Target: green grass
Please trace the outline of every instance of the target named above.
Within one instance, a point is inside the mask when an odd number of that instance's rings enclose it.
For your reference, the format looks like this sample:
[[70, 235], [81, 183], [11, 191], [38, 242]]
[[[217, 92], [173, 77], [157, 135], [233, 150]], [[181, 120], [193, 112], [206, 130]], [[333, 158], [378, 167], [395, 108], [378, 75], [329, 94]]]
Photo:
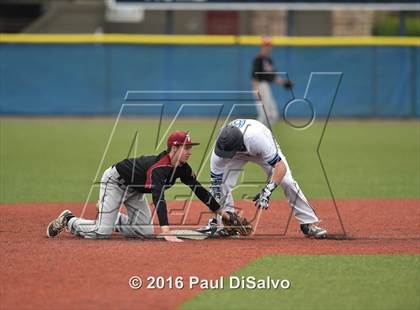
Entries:
[[241, 289], [228, 289], [228, 281], [225, 280], [225, 288], [221, 290], [208, 290], [181, 306], [182, 309], [296, 309], [352, 309], [356, 310], [372, 309], [420, 309], [419, 285], [420, 281], [420, 265], [419, 256], [267, 256], [252, 263], [234, 274], [236, 276], [253, 276], [258, 279], [263, 279], [269, 276], [273, 279], [287, 279], [291, 282], [291, 286], [288, 290], [278, 289], [259, 290]]
[[[156, 153], [157, 124], [155, 120], [135, 119], [123, 119], [117, 126], [102, 165], [101, 161], [114, 125], [114, 119], [4, 119], [0, 120], [0, 203], [39, 202], [85, 202], [94, 180], [98, 181], [105, 168], [127, 156], [136, 132], [140, 136], [129, 156]], [[241, 270], [235, 275], [250, 275], [260, 278], [269, 275], [274, 278], [289, 279], [292, 283], [292, 289], [259, 291], [241, 290], [207, 291], [184, 305], [185, 309], [209, 308], [214, 309], [280, 309], [418, 309], [420, 305], [418, 296], [419, 266], [418, 256], [286, 256], [282, 257], [264, 257]], [[321, 146], [320, 153], [336, 198], [420, 198], [420, 144], [420, 121], [380, 121], [336, 120], [329, 123]], [[274, 129], [278, 141], [289, 162], [294, 175], [308, 198], [331, 198], [316, 151], [324, 123], [320, 120], [307, 130], [298, 131], [281, 122]], [[185, 120], [175, 123], [174, 129], [189, 130], [193, 139], [203, 143], [195, 149], [190, 163], [196, 172], [202, 160], [209, 152], [205, 150], [208, 142], [213, 142], [212, 129], [215, 124], [208, 120]], [[234, 193], [236, 199], [256, 193], [265, 181], [265, 177], [260, 168], [252, 164], [247, 164], [238, 184], [242, 184]], [[168, 191], [166, 198], [171, 201], [177, 195], [190, 193], [185, 186], [178, 186]], [[199, 180], [208, 183], [209, 163], [206, 159]], [[169, 123], [167, 119], [161, 128], [160, 137], [164, 135]], [[274, 194], [274, 198], [282, 198], [283, 194], [278, 189]], [[89, 200], [96, 201], [98, 191], [94, 191]], [[165, 146], [159, 145], [157, 149], [162, 150]]]
[[[375, 23], [373, 31], [374, 35], [381, 36], [397, 36], [401, 35], [400, 30], [400, 17], [398, 13], [393, 15], [388, 15], [381, 18]], [[414, 15], [406, 14], [405, 19], [405, 36], [420, 36], [420, 25], [419, 18], [420, 18], [418, 13], [412, 14]]]
[[[12, 119], [2, 118], [0, 124], [0, 203], [33, 202], [80, 202], [85, 201], [98, 168], [100, 172], [97, 182], [105, 168], [127, 156], [135, 133], [139, 132], [139, 141], [130, 155], [151, 154], [156, 152], [157, 122], [153, 120], [137, 119], [124, 119], [118, 125], [103, 163], [99, 165], [114, 125], [114, 119]], [[320, 152], [336, 198], [420, 198], [419, 159], [420, 121], [347, 121], [329, 122]], [[323, 125], [321, 120], [307, 130], [298, 131], [281, 122], [274, 129], [278, 141], [289, 162], [295, 177], [308, 198], [331, 198], [316, 152]], [[200, 146], [196, 147], [190, 162], [196, 172], [206, 153], [207, 141], [213, 142], [212, 131], [214, 124], [211, 120], [193, 120], [186, 119], [175, 123], [174, 129], [190, 130], [193, 139], [202, 142]], [[246, 194], [254, 195], [266, 180], [264, 175], [257, 165], [248, 164], [242, 176], [240, 184], [244, 184], [234, 191], [237, 200]], [[179, 186], [168, 191], [167, 199], [173, 199], [174, 195], [187, 194], [190, 190], [183, 186]], [[208, 182], [209, 163], [207, 159], [199, 179], [204, 183]], [[170, 120], [164, 122], [160, 135], [164, 135]], [[283, 194], [279, 190], [274, 193], [274, 198], [282, 198]], [[95, 191], [89, 201], [97, 200]], [[165, 147], [161, 146], [157, 150], [161, 150]], [[215, 128], [220, 128], [220, 122]]]

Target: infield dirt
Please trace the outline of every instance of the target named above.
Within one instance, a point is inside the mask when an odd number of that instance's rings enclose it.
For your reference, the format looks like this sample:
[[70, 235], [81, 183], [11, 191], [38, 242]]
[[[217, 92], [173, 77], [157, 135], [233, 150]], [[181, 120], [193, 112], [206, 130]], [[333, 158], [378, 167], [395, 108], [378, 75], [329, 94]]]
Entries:
[[[258, 258], [267, 254], [282, 255], [328, 254], [341, 255], [364, 254], [370, 255], [385, 254], [420, 254], [420, 229], [418, 222], [420, 215], [420, 200], [338, 200], [337, 205], [343, 223], [339, 219], [333, 201], [316, 199], [312, 203], [322, 221], [322, 226], [326, 227], [332, 235], [343, 236], [345, 240], [311, 240], [303, 237], [293, 216], [288, 224], [290, 210], [285, 202], [273, 202], [268, 210], [261, 214], [255, 237], [221, 240], [188, 241], [178, 244], [155, 240], [128, 240], [117, 235], [109, 240], [86, 240], [75, 237], [66, 232], [54, 239], [45, 238], [46, 225], [64, 209], [70, 209], [77, 215], [81, 214], [84, 204], [10, 204], [0, 205], [0, 238], [2, 250], [0, 269], [2, 275], [1, 288], [2, 309], [77, 308], [148, 308], [161, 309], [174, 308], [200, 292], [199, 288], [183, 290], [131, 290], [128, 285], [128, 280], [132, 275], [147, 276], [179, 276], [188, 277], [192, 275], [207, 279], [214, 279], [228, 275]], [[172, 224], [179, 222], [183, 213], [183, 204], [170, 202]], [[193, 201], [189, 215], [191, 220], [200, 218], [200, 213], [207, 211], [199, 202]], [[256, 212], [247, 201], [239, 205], [244, 208], [244, 215], [252, 219]], [[85, 217], [94, 219], [96, 210], [94, 205], [88, 205]], [[204, 224], [207, 217], [203, 213], [199, 224]]]

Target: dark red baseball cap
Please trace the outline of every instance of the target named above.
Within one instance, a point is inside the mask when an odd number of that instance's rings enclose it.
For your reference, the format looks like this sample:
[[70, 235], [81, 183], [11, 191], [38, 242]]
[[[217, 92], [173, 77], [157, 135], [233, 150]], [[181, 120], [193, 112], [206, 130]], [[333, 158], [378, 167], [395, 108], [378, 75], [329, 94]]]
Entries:
[[171, 133], [167, 140], [167, 146], [169, 147], [173, 146], [186, 145], [191, 145], [191, 146], [195, 145], [199, 145], [201, 143], [193, 143], [190, 137], [188, 132], [182, 131], [176, 131], [172, 133]]

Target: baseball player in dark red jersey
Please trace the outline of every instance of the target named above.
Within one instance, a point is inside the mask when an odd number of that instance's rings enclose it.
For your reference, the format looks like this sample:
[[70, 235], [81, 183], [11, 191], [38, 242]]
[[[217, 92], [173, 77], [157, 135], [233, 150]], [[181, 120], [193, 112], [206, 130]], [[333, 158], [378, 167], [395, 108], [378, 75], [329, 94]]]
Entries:
[[[108, 238], [115, 229], [127, 237], [139, 237], [150, 238], [154, 234], [150, 210], [144, 194], [151, 193], [154, 205], [155, 205], [162, 233], [165, 239], [172, 242], [179, 242], [183, 241], [170, 233], [167, 210], [164, 194], [166, 189], [172, 187], [178, 178], [191, 189], [200, 200], [213, 212], [220, 215], [234, 226], [238, 224], [236, 216], [225, 212], [211, 195], [197, 180], [195, 175], [187, 162], [192, 153], [192, 146], [200, 143], [193, 143], [187, 132], [181, 131], [175, 131], [168, 137], [167, 144], [168, 149], [157, 155], [145, 156], [123, 160], [107, 169], [104, 173], [101, 181], [98, 208], [98, 216], [94, 221], [75, 217], [68, 209], [64, 211], [47, 226], [47, 237], [56, 237], [65, 227], [74, 235], [93, 239]], [[119, 210], [122, 202], [127, 209], [127, 214], [123, 214]]]
[[279, 116], [278, 108], [271, 91], [271, 83], [274, 82], [288, 89], [292, 88], [292, 82], [289, 80], [281, 78], [275, 74], [274, 64], [271, 56], [272, 46], [272, 42], [270, 38], [266, 37], [263, 38], [261, 48], [259, 54], [254, 58], [252, 66], [252, 82], [254, 91], [259, 94], [259, 99], [262, 101], [256, 103], [257, 112], [259, 121], [267, 125], [267, 120], [271, 125], [278, 120]]

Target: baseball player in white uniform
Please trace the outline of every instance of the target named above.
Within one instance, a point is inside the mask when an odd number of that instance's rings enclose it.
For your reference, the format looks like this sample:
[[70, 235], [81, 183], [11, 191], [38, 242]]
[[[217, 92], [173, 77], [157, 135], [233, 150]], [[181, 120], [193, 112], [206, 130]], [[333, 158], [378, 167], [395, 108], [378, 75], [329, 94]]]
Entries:
[[283, 79], [276, 75], [273, 61], [271, 57], [272, 43], [271, 39], [267, 37], [263, 38], [261, 48], [259, 54], [253, 59], [252, 68], [252, 83], [254, 91], [260, 95], [257, 98], [256, 107], [259, 121], [267, 125], [267, 122], [272, 124], [279, 120], [279, 114], [276, 101], [275, 100], [271, 90], [272, 81], [282, 86], [286, 89], [290, 89], [293, 85], [291, 81], [286, 79]]
[[[258, 121], [250, 119], [237, 119], [222, 129], [217, 139], [215, 148], [211, 156], [211, 186], [210, 191], [215, 198], [226, 211], [234, 210], [234, 200], [232, 194], [232, 190], [236, 184], [242, 168], [248, 162], [256, 163], [264, 170], [268, 178], [267, 184], [254, 199], [257, 208], [268, 209], [270, 197], [273, 192], [280, 184], [296, 219], [300, 222], [300, 227], [305, 236], [321, 239], [327, 237], [327, 230], [317, 226], [319, 220], [314, 210], [310, 205], [299, 186], [293, 177], [285, 157], [271, 132], [265, 125]], [[207, 227], [202, 230], [213, 234], [221, 229], [221, 221], [211, 218]]]

